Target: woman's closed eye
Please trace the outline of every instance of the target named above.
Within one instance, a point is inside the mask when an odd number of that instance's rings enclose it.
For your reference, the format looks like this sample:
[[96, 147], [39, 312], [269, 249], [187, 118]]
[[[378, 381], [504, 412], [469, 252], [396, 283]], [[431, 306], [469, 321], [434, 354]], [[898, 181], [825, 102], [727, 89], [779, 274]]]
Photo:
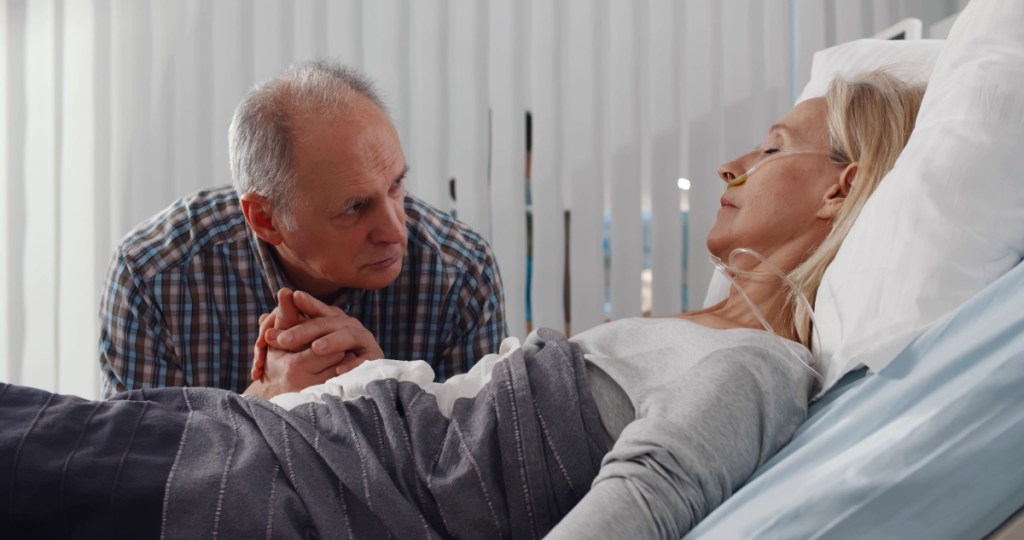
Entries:
[[763, 149], [759, 149], [754, 159], [755, 160], [754, 167], [765, 161], [774, 155], [778, 154], [783, 151], [778, 147], [770, 147]]

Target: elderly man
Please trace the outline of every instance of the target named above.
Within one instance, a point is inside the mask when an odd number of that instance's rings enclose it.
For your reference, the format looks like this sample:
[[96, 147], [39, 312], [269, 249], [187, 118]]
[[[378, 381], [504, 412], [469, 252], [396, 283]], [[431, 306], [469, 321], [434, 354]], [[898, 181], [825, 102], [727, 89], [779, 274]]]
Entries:
[[406, 163], [396, 130], [372, 84], [356, 72], [325, 62], [308, 62], [250, 90], [236, 110], [229, 132], [233, 186], [201, 191], [180, 200], [128, 233], [114, 255], [101, 305], [100, 363], [107, 397], [125, 389], [166, 386], [212, 386], [240, 392], [249, 387], [252, 354], [259, 332], [260, 315], [276, 308], [278, 291], [298, 291], [333, 307], [316, 334], [289, 344], [296, 348], [308, 346], [314, 357], [294, 375], [294, 384], [315, 384], [348, 369], [365, 358], [421, 359], [430, 363], [440, 379], [468, 370], [478, 357], [496, 350], [506, 331], [500, 276], [489, 245], [474, 231], [405, 192]]

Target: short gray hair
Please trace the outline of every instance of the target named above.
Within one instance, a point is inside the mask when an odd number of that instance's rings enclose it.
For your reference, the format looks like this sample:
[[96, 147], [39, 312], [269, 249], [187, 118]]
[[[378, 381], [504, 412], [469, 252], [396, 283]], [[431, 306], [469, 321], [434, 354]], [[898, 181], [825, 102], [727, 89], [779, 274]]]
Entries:
[[313, 60], [294, 65], [277, 77], [253, 87], [244, 97], [236, 109], [229, 130], [229, 157], [234, 186], [238, 194], [254, 193], [266, 198], [283, 219], [286, 226], [293, 227], [293, 135], [296, 126], [291, 111], [297, 109], [306, 113], [328, 114], [342, 112], [355, 96], [360, 95], [368, 99], [387, 116], [387, 109], [373, 83], [358, 71], [327, 60]]

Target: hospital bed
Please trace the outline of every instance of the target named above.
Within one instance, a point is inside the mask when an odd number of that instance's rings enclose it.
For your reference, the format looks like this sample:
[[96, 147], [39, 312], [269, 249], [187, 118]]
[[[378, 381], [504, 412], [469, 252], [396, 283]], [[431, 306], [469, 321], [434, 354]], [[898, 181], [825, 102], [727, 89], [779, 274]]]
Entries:
[[[885, 66], [902, 71], [909, 78], [931, 78], [913, 139], [875, 197], [893, 199], [864, 209], [861, 220], [882, 220], [874, 234], [906, 235], [902, 253], [855, 252], [860, 260], [836, 260], [850, 273], [843, 278], [916, 283], [919, 292], [890, 322], [888, 314], [880, 288], [864, 290], [861, 310], [882, 328], [918, 330], [875, 350], [892, 350], [890, 362], [848, 372], [811, 407], [809, 418], [783, 450], [759, 469], [743, 487], [688, 534], [685, 539], [736, 538], [1024, 538], [1024, 262], [1024, 186], [1019, 173], [1019, 150], [1024, 147], [1024, 39], [1024, 5], [996, 0], [974, 0], [953, 26], [949, 41], [885, 42], [862, 40], [818, 53], [805, 94], [820, 94], [832, 76]], [[827, 324], [849, 324], [853, 314], [838, 309], [839, 317], [817, 314]], [[942, 209], [934, 214], [942, 233], [926, 231], [926, 213]], [[846, 243], [871, 238], [870, 232], [854, 229]], [[909, 220], [920, 228], [901, 231], [899, 225]], [[817, 310], [828, 312], [819, 290]], [[856, 331], [844, 329], [848, 341]], [[915, 319], [916, 327], [898, 318]]]
[[[810, 417], [789, 443], [742, 488], [686, 536], [687, 540], [713, 538], [984, 538], [1024, 506], [1024, 400], [1020, 399], [1024, 381], [1024, 263], [1020, 265], [932, 327], [878, 374], [869, 374], [863, 369], [850, 374], [812, 407]], [[1006, 538], [1022, 538], [1024, 517], [1018, 515], [1016, 529], [1008, 522]]]

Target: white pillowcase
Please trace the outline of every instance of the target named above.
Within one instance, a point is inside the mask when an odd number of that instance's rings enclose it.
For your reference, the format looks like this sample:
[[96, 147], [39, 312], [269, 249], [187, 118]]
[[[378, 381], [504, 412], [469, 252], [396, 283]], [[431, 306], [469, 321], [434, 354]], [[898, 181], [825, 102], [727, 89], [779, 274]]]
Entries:
[[797, 100], [798, 103], [810, 98], [824, 96], [830, 83], [837, 75], [850, 76], [877, 69], [883, 68], [902, 79], [911, 82], [926, 82], [946, 41], [937, 39], [899, 40], [860, 39], [831, 47], [815, 53], [813, 58], [810, 79]]
[[1024, 116], [1024, 3], [1019, 0], [973, 0], [957, 19], [936, 62], [915, 129], [902, 155], [865, 207], [825, 276], [815, 303], [820, 342], [814, 343], [824, 362], [826, 388], [861, 363], [878, 372], [929, 325], [964, 302], [1017, 263], [1024, 253]]

